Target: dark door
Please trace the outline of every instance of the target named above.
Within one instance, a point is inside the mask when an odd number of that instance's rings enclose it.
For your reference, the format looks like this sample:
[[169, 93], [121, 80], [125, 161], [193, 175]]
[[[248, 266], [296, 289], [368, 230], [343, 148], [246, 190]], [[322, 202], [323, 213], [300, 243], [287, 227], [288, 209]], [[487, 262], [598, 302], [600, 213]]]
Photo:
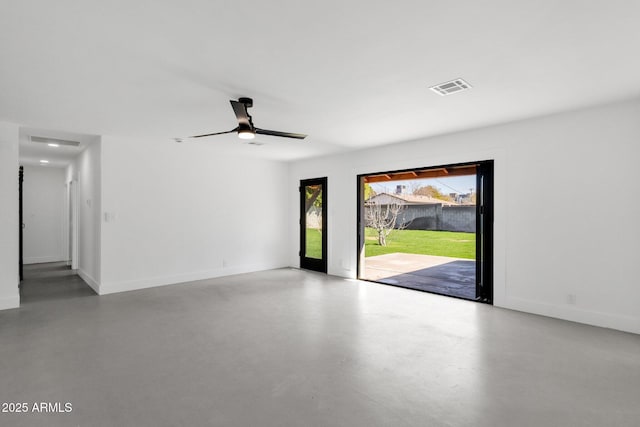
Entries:
[[19, 278], [21, 282], [23, 279], [23, 230], [24, 226], [23, 221], [23, 191], [24, 169], [22, 165], [19, 168], [19, 231]]
[[476, 177], [477, 181], [476, 222], [476, 299], [483, 302], [492, 303], [493, 291], [493, 161], [486, 161], [478, 164]]
[[327, 267], [327, 177], [314, 179], [301, 180], [299, 189], [300, 194], [300, 267], [326, 273]]

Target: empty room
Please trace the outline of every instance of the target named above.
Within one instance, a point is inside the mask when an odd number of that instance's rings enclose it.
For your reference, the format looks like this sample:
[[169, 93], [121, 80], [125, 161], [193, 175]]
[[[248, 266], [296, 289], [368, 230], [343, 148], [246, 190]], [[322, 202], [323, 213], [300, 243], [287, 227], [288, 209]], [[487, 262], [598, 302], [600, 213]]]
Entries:
[[638, 195], [640, 144], [640, 3], [624, 1], [498, 1], [457, 3], [433, 1], [228, 2], [195, 0], [151, 2], [24, 1], [3, 1], [0, 32], [0, 426], [636, 426], [640, 424], [640, 279], [635, 267], [640, 256], [640, 199]]

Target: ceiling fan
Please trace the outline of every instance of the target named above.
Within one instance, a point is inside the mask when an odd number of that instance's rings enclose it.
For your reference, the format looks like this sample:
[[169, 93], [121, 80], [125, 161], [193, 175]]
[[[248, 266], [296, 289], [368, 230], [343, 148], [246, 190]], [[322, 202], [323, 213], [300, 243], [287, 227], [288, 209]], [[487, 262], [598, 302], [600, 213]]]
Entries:
[[[304, 139], [308, 135], [302, 134], [277, 131], [258, 128], [253, 125], [251, 114], [250, 116], [247, 109], [253, 107], [253, 101], [251, 98], [241, 97], [237, 101], [230, 100], [231, 105], [238, 121], [238, 126], [231, 130], [227, 131], [191, 136], [186, 138], [199, 138], [211, 136], [227, 134], [236, 132], [239, 138], [249, 140], [255, 138], [255, 134], [300, 139]], [[184, 138], [175, 138], [176, 142], [183, 142]]]

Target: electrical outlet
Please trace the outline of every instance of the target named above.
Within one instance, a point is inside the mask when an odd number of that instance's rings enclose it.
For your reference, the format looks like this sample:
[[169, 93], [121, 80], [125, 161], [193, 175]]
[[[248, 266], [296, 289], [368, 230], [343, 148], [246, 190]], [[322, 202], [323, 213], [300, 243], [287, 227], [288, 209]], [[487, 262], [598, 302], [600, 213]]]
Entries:
[[116, 214], [113, 212], [104, 212], [104, 221], [107, 222], [112, 222], [116, 220]]

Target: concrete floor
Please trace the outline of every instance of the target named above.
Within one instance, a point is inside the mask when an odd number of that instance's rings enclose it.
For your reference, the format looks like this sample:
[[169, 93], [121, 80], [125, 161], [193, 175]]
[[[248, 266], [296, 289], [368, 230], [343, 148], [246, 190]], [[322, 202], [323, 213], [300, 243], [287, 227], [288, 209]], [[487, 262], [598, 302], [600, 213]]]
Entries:
[[364, 269], [361, 278], [378, 282], [446, 295], [475, 300], [476, 296], [475, 271], [475, 260], [428, 255], [396, 253], [382, 255], [365, 258]]
[[40, 301], [50, 301], [56, 299], [66, 299], [96, 295], [92, 288], [87, 285], [80, 277], [67, 266], [65, 262], [59, 262], [55, 263], [48, 263], [24, 265], [24, 280], [21, 285], [20, 297], [22, 306], [28, 305]]
[[33, 300], [20, 309], [0, 311], [0, 402], [70, 402], [73, 410], [69, 413], [0, 414], [0, 426], [505, 426], [638, 426], [640, 421], [640, 336], [496, 308], [491, 306], [404, 289], [290, 269], [282, 269], [104, 296], [91, 295]]

